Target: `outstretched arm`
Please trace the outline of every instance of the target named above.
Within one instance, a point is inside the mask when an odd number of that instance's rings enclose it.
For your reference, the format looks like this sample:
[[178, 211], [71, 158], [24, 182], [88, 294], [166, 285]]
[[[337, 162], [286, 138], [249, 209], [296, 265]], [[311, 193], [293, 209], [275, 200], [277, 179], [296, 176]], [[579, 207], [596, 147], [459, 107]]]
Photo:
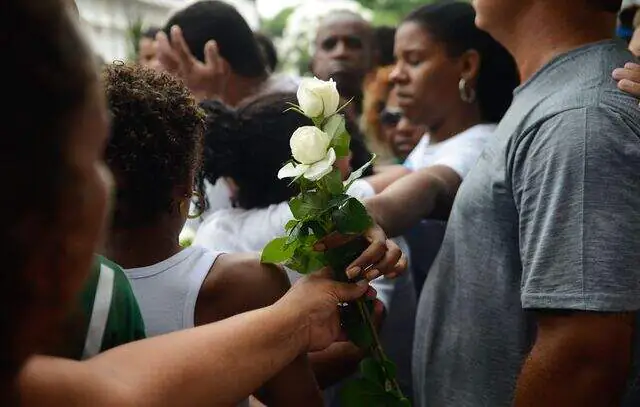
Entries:
[[435, 165], [414, 172], [403, 177], [388, 187], [381, 193], [366, 200], [365, 205], [377, 224], [391, 237], [400, 235], [407, 229], [425, 217], [438, 215], [447, 218], [462, 179], [454, 170], [445, 165]]
[[[215, 262], [201, 289], [196, 308], [196, 324], [201, 325], [225, 319], [233, 315], [272, 305], [291, 288], [287, 274], [277, 266], [261, 264], [259, 257], [255, 254], [236, 253], [221, 255]], [[303, 405], [311, 407], [315, 406], [322, 407], [323, 401], [314, 375], [309, 365], [306, 354], [302, 353], [263, 385], [253, 394], [267, 405], [284, 407], [288, 406], [295, 407]]]
[[212, 324], [128, 344], [109, 351], [85, 362], [78, 362], [45, 357], [33, 357], [23, 370], [19, 379], [19, 392], [23, 406], [57, 405], [78, 406], [120, 406], [213, 405], [228, 406], [239, 402], [303, 352], [323, 349], [335, 341], [340, 333], [337, 303], [355, 300], [367, 291], [367, 283], [347, 284], [330, 281], [327, 270], [301, 279], [282, 299], [272, 306], [240, 315]]

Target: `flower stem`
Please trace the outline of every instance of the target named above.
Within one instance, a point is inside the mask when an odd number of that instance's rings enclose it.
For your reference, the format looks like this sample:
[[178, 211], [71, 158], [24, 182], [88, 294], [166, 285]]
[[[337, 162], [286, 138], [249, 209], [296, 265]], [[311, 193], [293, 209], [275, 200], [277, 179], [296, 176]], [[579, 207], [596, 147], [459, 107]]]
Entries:
[[363, 298], [359, 298], [356, 302], [361, 318], [365, 321], [369, 329], [373, 339], [373, 343], [370, 348], [375, 359], [379, 362], [380, 366], [384, 373], [386, 379], [390, 384], [394, 393], [400, 397], [404, 397], [400, 387], [395, 377], [387, 371], [385, 364], [388, 360], [382, 346], [375, 326], [373, 323], [371, 314], [366, 304], [366, 300]]

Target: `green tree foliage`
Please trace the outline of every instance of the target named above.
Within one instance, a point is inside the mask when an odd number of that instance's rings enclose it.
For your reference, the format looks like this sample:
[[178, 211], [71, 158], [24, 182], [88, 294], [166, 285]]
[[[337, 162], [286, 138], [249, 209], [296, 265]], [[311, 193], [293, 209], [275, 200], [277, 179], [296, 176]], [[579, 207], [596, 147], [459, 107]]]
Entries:
[[128, 23], [127, 30], [126, 32], [128, 45], [127, 59], [134, 62], [137, 58], [138, 52], [139, 42], [142, 36], [144, 25], [142, 18], [138, 16], [134, 16]]
[[261, 31], [273, 38], [278, 38], [282, 37], [285, 27], [290, 16], [296, 8], [294, 7], [288, 7], [279, 12], [277, 15], [270, 19], [263, 19], [261, 22]]

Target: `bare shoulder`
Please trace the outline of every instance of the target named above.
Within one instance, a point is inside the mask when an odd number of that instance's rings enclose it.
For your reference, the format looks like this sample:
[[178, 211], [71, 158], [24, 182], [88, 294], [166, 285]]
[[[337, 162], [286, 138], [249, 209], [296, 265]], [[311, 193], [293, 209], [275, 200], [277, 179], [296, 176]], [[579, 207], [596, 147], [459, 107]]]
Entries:
[[282, 268], [272, 265], [261, 264], [259, 255], [254, 253], [235, 253], [220, 255], [213, 265], [200, 291], [196, 307], [196, 325], [223, 319], [244, 312], [270, 305], [277, 301], [290, 287], [290, 283], [286, 274]]

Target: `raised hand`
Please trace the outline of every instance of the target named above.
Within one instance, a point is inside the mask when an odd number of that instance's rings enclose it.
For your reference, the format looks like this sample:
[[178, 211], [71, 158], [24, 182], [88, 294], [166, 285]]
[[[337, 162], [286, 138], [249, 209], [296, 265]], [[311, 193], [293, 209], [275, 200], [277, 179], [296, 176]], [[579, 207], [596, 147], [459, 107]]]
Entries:
[[159, 32], [156, 37], [158, 50], [158, 58], [164, 69], [169, 73], [183, 80], [194, 96], [199, 101], [218, 98], [223, 100], [230, 73], [230, 68], [227, 62], [220, 55], [216, 42], [211, 40], [205, 43], [204, 52], [205, 59], [204, 63], [193, 56], [185, 40], [180, 27], [174, 25], [170, 30], [171, 42], [164, 32]]

